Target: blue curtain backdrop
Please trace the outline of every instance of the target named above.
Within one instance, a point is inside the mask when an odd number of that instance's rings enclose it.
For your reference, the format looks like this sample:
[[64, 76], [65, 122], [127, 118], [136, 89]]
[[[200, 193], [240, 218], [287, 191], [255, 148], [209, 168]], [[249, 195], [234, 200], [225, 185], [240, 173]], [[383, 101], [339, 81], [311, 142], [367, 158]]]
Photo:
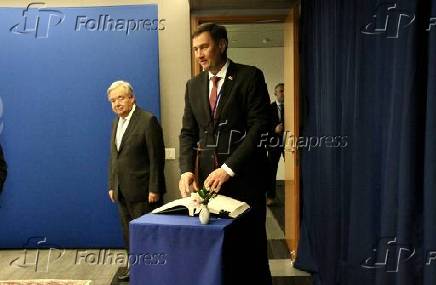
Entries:
[[0, 52], [1, 142], [9, 168], [7, 181], [0, 197], [0, 248], [41, 247], [47, 246], [65, 248], [122, 247], [121, 229], [116, 207], [108, 198], [107, 172], [110, 142], [111, 122], [114, 117], [105, 92], [111, 82], [121, 79], [130, 81], [135, 89], [139, 105], [159, 116], [158, 39], [157, 5], [67, 8], [52, 8], [40, 3], [35, 3], [26, 8], [0, 8]]
[[315, 285], [345, 284], [380, 285], [392, 284], [399, 285], [436, 284], [436, 16], [436, 0], [401, 0], [389, 2], [376, 1], [302, 0], [301, 24], [302, 94], [307, 105], [303, 117], [302, 136], [341, 136], [346, 143], [338, 147], [323, 145], [315, 149], [301, 148], [302, 194], [302, 234], [298, 251], [297, 267], [313, 272]]

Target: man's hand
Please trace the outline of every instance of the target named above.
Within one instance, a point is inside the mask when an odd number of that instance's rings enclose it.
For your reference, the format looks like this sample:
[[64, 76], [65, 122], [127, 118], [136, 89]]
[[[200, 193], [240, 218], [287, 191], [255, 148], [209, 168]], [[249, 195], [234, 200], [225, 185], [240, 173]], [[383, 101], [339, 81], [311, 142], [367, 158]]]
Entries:
[[284, 129], [283, 123], [281, 123], [276, 126], [274, 132], [275, 130], [275, 133], [279, 135], [283, 133]]
[[108, 193], [110, 200], [114, 203], [115, 203], [114, 194], [113, 190], [109, 190]]
[[179, 183], [179, 189], [182, 197], [186, 197], [190, 195], [193, 191], [198, 191], [199, 188], [195, 180], [195, 177], [193, 173], [191, 172], [186, 172], [182, 174]]
[[159, 201], [160, 195], [157, 193], [149, 192], [148, 201], [150, 203], [154, 203]]
[[205, 188], [213, 192], [214, 192], [218, 193], [222, 185], [231, 177], [225, 170], [221, 168], [218, 168], [211, 172], [207, 178], [204, 183]]

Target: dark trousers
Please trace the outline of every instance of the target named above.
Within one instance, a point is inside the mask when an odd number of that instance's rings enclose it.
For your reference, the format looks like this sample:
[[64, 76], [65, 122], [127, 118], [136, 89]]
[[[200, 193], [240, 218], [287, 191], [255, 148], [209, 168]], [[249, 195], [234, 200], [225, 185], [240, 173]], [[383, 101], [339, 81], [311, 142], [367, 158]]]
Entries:
[[[223, 255], [224, 268], [226, 273], [223, 277], [223, 284], [227, 285], [242, 284], [272, 285], [272, 279], [268, 263], [267, 244], [267, 237], [265, 225], [266, 217], [265, 197], [261, 206], [251, 208], [248, 212], [235, 219], [231, 226], [235, 229], [231, 232], [229, 227], [224, 244], [226, 248], [223, 253], [232, 253], [229, 255]], [[240, 258], [234, 258], [235, 251]]]
[[120, 190], [119, 192], [118, 203], [118, 209], [121, 223], [122, 227], [123, 237], [126, 249], [129, 253], [129, 223], [130, 221], [140, 217], [145, 214], [162, 205], [162, 196], [158, 202], [151, 204], [147, 202], [129, 202], [125, 200]]
[[278, 148], [276, 149], [272, 149], [268, 151], [268, 157], [270, 165], [271, 171], [270, 181], [270, 185], [268, 188], [267, 193], [267, 197], [273, 200], [276, 196], [276, 179], [278, 168], [278, 164], [281, 156], [284, 155], [283, 150], [282, 148]]

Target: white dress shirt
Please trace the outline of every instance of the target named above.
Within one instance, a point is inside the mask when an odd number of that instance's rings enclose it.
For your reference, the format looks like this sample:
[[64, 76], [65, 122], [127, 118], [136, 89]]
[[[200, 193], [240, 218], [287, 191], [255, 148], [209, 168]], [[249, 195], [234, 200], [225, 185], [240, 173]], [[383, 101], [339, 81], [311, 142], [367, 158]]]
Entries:
[[124, 134], [128, 126], [133, 113], [135, 111], [136, 107], [135, 103], [127, 116], [125, 117], [119, 117], [117, 129], [115, 142], [116, 144], [117, 150], [119, 150], [122, 140]]
[[[213, 87], [213, 85], [210, 79], [214, 76], [220, 77], [220, 80], [218, 81], [217, 88], [217, 93], [218, 95], [216, 105], [216, 109], [220, 101], [221, 96], [220, 92], [223, 85], [226, 79], [227, 71], [229, 64], [229, 60], [227, 60], [226, 64], [222, 67], [218, 73], [214, 75], [209, 70], [209, 98]], [[229, 167], [224, 163], [221, 167], [226, 173], [232, 177], [235, 175], [235, 174], [231, 168]]]
[[218, 73], [214, 75], [209, 70], [209, 97], [210, 97], [213, 86], [211, 79], [214, 76], [220, 77], [220, 80], [218, 81], [217, 88], [217, 92], [218, 96], [217, 98], [216, 107], [218, 106], [220, 99], [221, 95], [220, 97], [221, 88], [223, 85], [226, 78], [227, 71], [229, 63], [229, 61], [228, 59], [225, 65], [224, 65]]
[[280, 122], [284, 121], [281, 114], [282, 108], [284, 108], [283, 103], [276, 102], [277, 106], [278, 117]]

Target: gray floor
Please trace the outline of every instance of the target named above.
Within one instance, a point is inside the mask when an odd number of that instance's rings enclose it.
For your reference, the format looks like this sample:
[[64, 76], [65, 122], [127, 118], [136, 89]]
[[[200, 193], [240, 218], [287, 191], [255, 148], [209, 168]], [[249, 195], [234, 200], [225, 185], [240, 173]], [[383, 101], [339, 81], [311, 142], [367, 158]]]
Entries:
[[268, 252], [270, 268], [273, 279], [273, 285], [310, 285], [312, 284], [310, 276], [308, 273], [294, 268], [291, 261], [291, 256], [288, 250], [284, 237], [284, 183], [277, 183], [277, 193], [276, 200], [273, 206], [269, 207], [267, 213], [266, 225], [268, 240]]
[[[104, 285], [111, 284], [117, 272], [119, 267], [125, 260], [125, 253], [120, 250], [107, 249], [103, 250], [93, 249], [61, 250], [56, 249], [50, 250], [20, 250], [0, 250], [0, 280], [50, 279], [60, 279], [91, 280], [93, 285]], [[270, 259], [270, 267], [275, 285], [311, 284], [309, 274], [293, 268], [284, 240], [283, 225], [280, 225], [270, 209], [267, 214], [268, 252]], [[110, 262], [101, 262], [103, 256], [107, 257], [111, 256]], [[86, 263], [83, 259], [83, 255], [87, 257]], [[281, 201], [278, 201], [278, 208]]]

